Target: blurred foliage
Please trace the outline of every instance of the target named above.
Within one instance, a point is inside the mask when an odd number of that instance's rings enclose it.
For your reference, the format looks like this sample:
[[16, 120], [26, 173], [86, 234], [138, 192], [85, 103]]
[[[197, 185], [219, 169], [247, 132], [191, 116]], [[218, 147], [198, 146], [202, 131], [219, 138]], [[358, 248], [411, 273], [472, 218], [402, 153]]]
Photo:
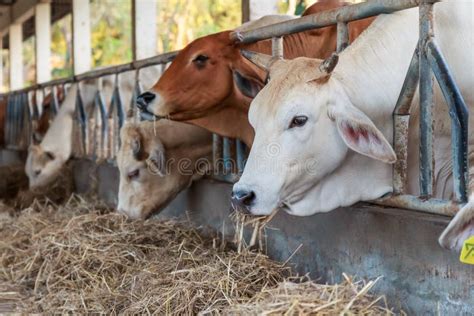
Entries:
[[196, 38], [223, 30], [232, 29], [241, 24], [241, 1], [231, 0], [158, 0], [157, 20], [158, 34], [157, 51], [162, 52], [179, 49], [183, 47]]
[[[158, 0], [156, 21], [158, 30], [157, 53], [180, 49], [196, 38], [223, 30], [232, 29], [241, 24], [241, 0]], [[92, 68], [125, 63], [132, 60], [132, 21], [131, 16], [132, 0], [90, 0], [91, 20]], [[51, 59], [53, 79], [71, 76], [73, 72], [72, 65], [72, 22], [71, 13], [52, 25], [52, 55]], [[35, 80], [35, 41], [34, 36], [24, 41], [23, 55], [25, 66], [25, 84], [33, 84]], [[300, 15], [306, 7], [313, 4], [317, 0], [277, 0], [279, 12], [283, 14], [293, 14]], [[4, 49], [3, 54], [4, 90], [8, 85], [8, 51]], [[351, 2], [360, 2], [363, 0], [345, 0]]]
[[[157, 53], [180, 49], [196, 38], [208, 34], [227, 29], [231, 29], [241, 24], [241, 0], [157, 0], [157, 17], [158, 36], [157, 45]], [[132, 25], [131, 14], [132, 4], [131, 0], [91, 0], [91, 21], [92, 67], [98, 67], [125, 63], [132, 61]], [[72, 34], [71, 15], [67, 15], [52, 25], [52, 58], [53, 78], [66, 77], [72, 75], [72, 47], [71, 40]]]
[[57, 21], [52, 26], [52, 37], [51, 54], [52, 78], [54, 79], [68, 77], [73, 74], [72, 61], [72, 25], [71, 27], [72, 19], [71, 14], [69, 14]]
[[90, 8], [91, 16], [91, 30], [92, 52], [92, 68], [96, 67], [120, 64], [132, 61], [132, 35], [131, 0], [91, 0]]

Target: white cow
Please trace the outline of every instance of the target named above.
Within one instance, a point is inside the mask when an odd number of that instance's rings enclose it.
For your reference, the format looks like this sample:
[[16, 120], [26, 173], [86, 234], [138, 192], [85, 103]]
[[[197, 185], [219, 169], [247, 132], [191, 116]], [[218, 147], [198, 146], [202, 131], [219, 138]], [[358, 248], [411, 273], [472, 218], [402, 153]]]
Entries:
[[[25, 171], [29, 179], [29, 185], [30, 189], [36, 189], [42, 187], [55, 180], [60, 171], [72, 154], [72, 144], [73, 124], [76, 98], [77, 94], [77, 84], [73, 84], [68, 93], [51, 125], [45, 135], [40, 144], [32, 144], [29, 148]], [[81, 95], [86, 111], [90, 113], [91, 106], [97, 91], [100, 87], [103, 93], [104, 100], [109, 106], [115, 82], [115, 76], [111, 75], [100, 79], [88, 80], [80, 83]], [[119, 75], [120, 92], [126, 112], [130, 106], [130, 102], [135, 84], [135, 72], [127, 72]], [[159, 71], [157, 66], [141, 69], [140, 76], [141, 83], [146, 87], [151, 86], [156, 78]]]
[[[36, 189], [47, 185], [53, 181], [59, 173], [71, 155], [72, 147], [72, 136], [75, 105], [78, 89], [78, 84], [74, 83], [70, 88], [57, 115], [42, 140], [40, 144], [31, 144], [28, 150], [28, 155], [25, 167], [25, 171], [28, 177], [30, 189]], [[84, 104], [91, 104], [96, 90], [96, 82], [89, 82], [81, 83], [81, 90], [83, 97]]]
[[163, 120], [156, 122], [126, 123], [121, 130], [121, 147], [117, 155], [117, 163], [120, 173], [120, 179], [118, 201], [118, 211], [134, 219], [138, 218], [145, 219], [163, 209], [177, 194], [191, 185], [192, 181], [199, 179], [211, 168], [212, 144], [212, 134], [202, 128], [188, 124]]
[[[338, 65], [335, 57], [324, 62], [301, 57], [291, 61], [281, 60], [272, 62], [267, 55], [249, 54], [254, 62], [269, 66], [269, 82], [252, 102], [248, 119], [257, 132], [244, 173], [233, 189], [233, 202], [253, 214], [268, 214], [279, 207], [292, 215], [306, 216], [321, 212], [327, 212], [339, 207], [352, 205], [356, 202], [376, 199], [392, 191], [392, 164], [397, 159], [392, 148], [392, 114], [414, 50], [418, 40], [418, 8], [379, 17], [352, 45], [340, 54]], [[467, 104], [471, 107], [474, 103], [474, 42], [473, 3], [469, 1], [449, 1], [436, 4], [434, 28], [437, 41], [448, 62]], [[450, 154], [450, 119], [439, 88], [435, 85], [435, 154], [436, 196], [450, 198], [452, 194], [452, 176]], [[439, 243], [448, 248], [459, 247], [465, 236], [474, 233], [473, 202], [470, 202], [456, 217], [442, 236]], [[418, 97], [416, 95], [412, 112], [409, 140], [409, 193], [417, 195], [419, 191], [418, 146]], [[470, 144], [474, 141], [471, 129], [469, 135]], [[469, 122], [472, 127], [474, 123], [472, 114]]]

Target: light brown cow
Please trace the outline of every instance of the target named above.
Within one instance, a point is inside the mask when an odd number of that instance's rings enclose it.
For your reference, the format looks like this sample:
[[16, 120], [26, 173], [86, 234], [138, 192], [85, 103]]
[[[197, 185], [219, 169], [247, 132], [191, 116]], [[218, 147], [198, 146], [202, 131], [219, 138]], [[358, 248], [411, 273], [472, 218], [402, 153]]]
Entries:
[[[240, 50], [245, 49], [265, 53], [271, 53], [271, 41], [262, 41], [257, 43], [244, 45], [235, 43], [230, 37], [232, 31], [225, 31], [195, 40], [180, 52], [167, 70], [151, 90], [141, 95], [137, 102], [138, 107], [143, 111], [145, 117], [150, 117], [150, 113], [160, 118], [166, 117], [178, 121], [185, 121], [197, 125], [224, 136], [237, 138], [242, 140], [248, 145], [252, 144], [254, 132], [247, 119], [248, 110], [251, 101], [263, 86], [266, 78], [266, 73], [250, 63], [241, 55]], [[284, 43], [284, 51], [285, 57], [290, 59], [300, 56], [319, 58], [328, 57], [336, 48], [337, 31], [335, 26], [303, 32], [285, 36]], [[328, 0], [315, 4], [307, 9], [303, 15], [307, 15], [347, 5], [337, 0]], [[351, 41], [373, 22], [372, 18], [350, 23], [349, 28]]]
[[121, 130], [122, 145], [117, 155], [117, 163], [120, 173], [120, 180], [118, 202], [118, 211], [125, 214], [131, 218], [139, 218], [144, 219], [161, 210], [183, 190], [209, 170], [211, 165], [212, 143], [212, 134], [202, 128], [187, 124], [162, 120], [154, 124], [150, 122], [132, 123], [126, 123]]

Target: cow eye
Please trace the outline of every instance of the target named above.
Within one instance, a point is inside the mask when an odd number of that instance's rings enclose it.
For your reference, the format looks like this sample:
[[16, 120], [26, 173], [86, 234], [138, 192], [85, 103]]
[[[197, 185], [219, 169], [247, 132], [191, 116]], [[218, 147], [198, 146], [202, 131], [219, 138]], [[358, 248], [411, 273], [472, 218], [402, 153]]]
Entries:
[[293, 117], [293, 118], [288, 128], [290, 129], [293, 128], [297, 127], [301, 127], [305, 125], [308, 119], [308, 117], [306, 116], [300, 115], [302, 116], [297, 116]]
[[127, 176], [130, 181], [134, 180], [138, 178], [140, 173], [139, 169], [136, 169], [130, 172], [128, 172]]
[[194, 58], [193, 63], [194, 63], [199, 67], [203, 67], [208, 59], [209, 59], [209, 57], [205, 55], [200, 54]]

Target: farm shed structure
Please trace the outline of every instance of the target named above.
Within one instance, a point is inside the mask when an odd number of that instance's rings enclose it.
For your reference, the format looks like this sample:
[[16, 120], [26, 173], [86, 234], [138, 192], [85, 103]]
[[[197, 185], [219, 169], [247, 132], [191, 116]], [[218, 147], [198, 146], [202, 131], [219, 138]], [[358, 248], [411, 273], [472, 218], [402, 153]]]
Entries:
[[[456, 254], [442, 249], [437, 245], [437, 239], [455, 211], [459, 202], [466, 202], [465, 173], [466, 169], [463, 118], [458, 116], [460, 124], [454, 135], [456, 161], [459, 182], [455, 183], [456, 201], [441, 201], [429, 199], [432, 186], [429, 148], [432, 141], [430, 133], [422, 133], [425, 141], [423, 198], [404, 195], [403, 183], [406, 176], [406, 157], [399, 156], [406, 142], [408, 104], [414, 94], [409, 85], [418, 81], [418, 65], [428, 62], [426, 54], [416, 51], [395, 116], [397, 124], [395, 143], [399, 160], [394, 172], [395, 196], [378, 202], [384, 206], [363, 203], [324, 214], [303, 218], [292, 217], [280, 211], [272, 222], [268, 231], [268, 252], [271, 257], [283, 261], [290, 260], [297, 270], [329, 282], [339, 281], [342, 271], [368, 278], [385, 277], [377, 286], [392, 299], [391, 304], [411, 313], [470, 314], [474, 307], [474, 267], [461, 264]], [[9, 79], [11, 92], [0, 95], [0, 99], [8, 100], [7, 109], [5, 146], [0, 152], [0, 165], [8, 165], [23, 160], [30, 138], [31, 123], [38, 119], [41, 108], [31, 102], [31, 94], [44, 95], [46, 90], [76, 81], [129, 71], [137, 71], [146, 66], [159, 64], [164, 68], [175, 56], [174, 51], [155, 56], [152, 33], [156, 26], [153, 19], [138, 19], [156, 10], [155, 1], [133, 0], [133, 42], [134, 60], [130, 63], [98, 70], [91, 70], [90, 47], [89, 2], [81, 0], [64, 1], [2, 0], [0, 4], [0, 22], [1, 48], [8, 47], [10, 52], [10, 68]], [[231, 185], [238, 177], [243, 168], [245, 149], [241, 142], [214, 135], [214, 159], [221, 172], [211, 178], [200, 181], [181, 194], [160, 216], [190, 217], [196, 225], [205, 225], [231, 233], [228, 215]], [[95, 124], [89, 123], [102, 121], [104, 128], [120, 127], [124, 119], [124, 104], [131, 101], [115, 98], [112, 105], [116, 110], [111, 118], [102, 110], [88, 118], [78, 101], [76, 123], [81, 131], [78, 142], [81, 146], [73, 160], [74, 178], [78, 192], [85, 192], [95, 189], [102, 198], [112, 204], [116, 204], [119, 176], [114, 160], [119, 140], [117, 130], [102, 132], [111, 135], [107, 145], [111, 147], [104, 160], [98, 159], [96, 146], [103, 143], [91, 140]], [[241, 41], [250, 42], [269, 38], [273, 39], [275, 57], [285, 54], [280, 49], [284, 34], [337, 23], [339, 28], [338, 49], [342, 50], [347, 44], [346, 21], [414, 6], [422, 2], [421, 12], [428, 13], [433, 1], [409, 1], [374, 0], [350, 8], [241, 33]], [[73, 16], [73, 77], [51, 81], [51, 71], [49, 63], [50, 23], [71, 12]], [[36, 33], [36, 86], [23, 88], [21, 51], [22, 39]], [[242, 2], [244, 19], [252, 15], [252, 6], [258, 4], [257, 0]], [[89, 177], [92, 173], [98, 180], [98, 187], [91, 188]], [[429, 89], [427, 78], [421, 77], [422, 89]], [[137, 79], [137, 92], [141, 89]]]

